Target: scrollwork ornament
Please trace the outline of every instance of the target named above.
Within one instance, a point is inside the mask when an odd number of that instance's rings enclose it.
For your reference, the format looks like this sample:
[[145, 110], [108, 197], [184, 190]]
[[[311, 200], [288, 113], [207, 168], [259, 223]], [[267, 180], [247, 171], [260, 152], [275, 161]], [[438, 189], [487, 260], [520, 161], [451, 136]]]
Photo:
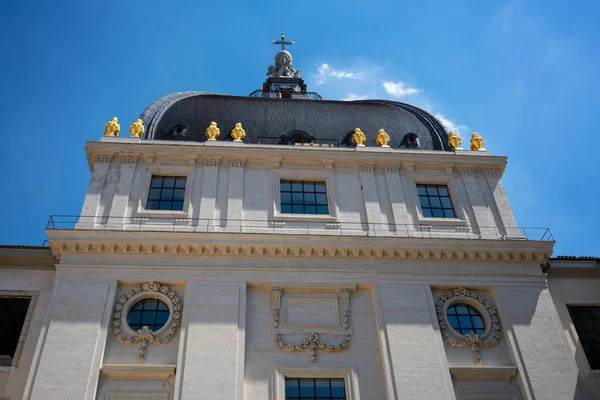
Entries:
[[[149, 344], [161, 345], [169, 343], [171, 339], [175, 336], [182, 322], [183, 305], [178, 294], [167, 285], [158, 282], [150, 281], [138, 285], [124, 293], [118, 300], [114, 308], [112, 326], [114, 335], [119, 343], [124, 344], [141, 344], [138, 353], [138, 364], [144, 364], [147, 348]], [[170, 326], [164, 333], [158, 336], [145, 325], [132, 336], [123, 331], [123, 314], [129, 310], [124, 310], [126, 304], [132, 297], [144, 292], [151, 292], [160, 293], [168, 298], [172, 319]]]
[[[463, 348], [471, 347], [474, 359], [477, 366], [482, 366], [483, 363], [480, 352], [481, 348], [489, 348], [497, 346], [499, 342], [501, 333], [501, 325], [497, 310], [487, 298], [475, 291], [461, 287], [449, 290], [439, 297], [436, 306], [436, 311], [441, 331], [442, 336], [452, 347]], [[483, 306], [487, 312], [490, 319], [491, 329], [486, 329], [483, 335], [481, 335], [471, 332], [460, 337], [454, 334], [454, 330], [450, 328], [445, 314], [448, 306], [455, 302], [459, 298], [469, 298]]]
[[284, 343], [281, 335], [277, 334], [273, 335], [275, 343], [279, 349], [284, 350], [290, 353], [301, 352], [307, 349], [309, 350], [310, 358], [312, 362], [317, 362], [317, 351], [320, 350], [332, 353], [338, 353], [347, 350], [352, 338], [349, 334], [344, 336], [341, 342], [337, 345], [333, 345], [331, 346], [324, 343], [316, 333], [309, 333], [299, 345], [293, 345]]

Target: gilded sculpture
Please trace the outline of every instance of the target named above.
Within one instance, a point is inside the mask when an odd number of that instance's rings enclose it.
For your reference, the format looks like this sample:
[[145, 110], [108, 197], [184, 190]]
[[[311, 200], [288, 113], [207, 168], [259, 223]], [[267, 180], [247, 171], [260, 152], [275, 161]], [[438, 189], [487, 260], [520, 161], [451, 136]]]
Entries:
[[484, 139], [479, 135], [475, 132], [473, 132], [472, 135], [470, 143], [470, 150], [475, 151], [485, 151], [484, 144]]
[[130, 127], [130, 132], [132, 137], [138, 138], [144, 133], [145, 129], [144, 127], [141, 119], [137, 119]]
[[120, 129], [120, 124], [119, 126], [117, 117], [114, 117], [105, 125], [104, 136], [114, 137], [118, 137]]
[[451, 131], [449, 134], [448, 140], [448, 144], [453, 150], [460, 149], [460, 146], [462, 142], [462, 140], [456, 133]]
[[215, 141], [220, 135], [220, 130], [217, 126], [217, 123], [213, 121], [213, 122], [210, 123], [209, 127], [206, 128], [205, 133], [208, 138], [208, 140]]
[[238, 122], [231, 132], [231, 136], [234, 138], [234, 142], [240, 142], [244, 139], [245, 135], [245, 131], [242, 126], [242, 124]]
[[366, 138], [366, 137], [359, 127], [355, 128], [354, 132], [352, 136], [352, 141], [357, 147], [361, 147], [365, 146]]
[[388, 133], [382, 128], [378, 132], [376, 139], [377, 144], [381, 146], [382, 147], [389, 147], [390, 137]]

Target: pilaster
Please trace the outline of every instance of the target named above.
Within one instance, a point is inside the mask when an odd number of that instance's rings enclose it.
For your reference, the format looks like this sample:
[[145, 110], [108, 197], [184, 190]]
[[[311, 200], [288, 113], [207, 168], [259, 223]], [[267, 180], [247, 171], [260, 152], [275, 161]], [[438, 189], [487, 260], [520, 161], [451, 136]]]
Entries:
[[482, 238], [487, 239], [497, 239], [499, 236], [499, 232], [495, 220], [482, 192], [477, 178], [478, 172], [475, 167], [468, 167], [466, 166], [461, 168], [460, 172], [469, 198], [479, 232]]
[[79, 229], [93, 229], [104, 186], [108, 172], [108, 170], [113, 158], [112, 154], [99, 154], [95, 156], [95, 161], [89, 185], [86, 194], [81, 212], [81, 216], [76, 228]]
[[113, 227], [117, 229], [122, 229], [124, 220], [126, 213], [129, 200], [129, 196], [133, 185], [134, 176], [139, 157], [138, 155], [121, 155], [120, 160], [121, 163], [119, 177], [113, 197], [110, 209], [110, 214], [107, 223], [108, 228]]
[[204, 224], [209, 231], [214, 224], [217, 191], [219, 166], [220, 166], [221, 158], [205, 158], [204, 162], [201, 193], [202, 198], [200, 202], [199, 213], [198, 217], [200, 220], [198, 223], [201, 228]]
[[374, 230], [381, 229], [381, 211], [375, 178], [375, 171], [376, 167], [375, 164], [361, 164], [359, 167], [359, 172], [361, 184], [369, 231]]
[[241, 228], [241, 221], [243, 217], [243, 201], [244, 179], [244, 169], [246, 165], [246, 160], [244, 159], [229, 160], [229, 180], [227, 212], [226, 231], [239, 232]]
[[495, 205], [497, 209], [507, 238], [522, 238], [523, 236], [517, 227], [518, 225], [500, 179], [501, 175], [500, 171], [497, 169], [485, 169], [484, 172], [486, 181], [492, 196]]
[[403, 231], [408, 229], [409, 220], [407, 207], [401, 180], [399, 173], [400, 173], [400, 166], [387, 165], [383, 167], [387, 184], [395, 227], [395, 231]]

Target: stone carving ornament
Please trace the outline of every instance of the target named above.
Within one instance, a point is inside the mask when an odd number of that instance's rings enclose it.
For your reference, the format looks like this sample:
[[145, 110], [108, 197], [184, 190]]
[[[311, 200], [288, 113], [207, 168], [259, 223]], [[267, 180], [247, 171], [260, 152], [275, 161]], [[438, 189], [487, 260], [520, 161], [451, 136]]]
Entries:
[[275, 56], [274, 60], [275, 64], [268, 67], [267, 77], [268, 76], [288, 78], [300, 78], [300, 70], [292, 67], [293, 58], [291, 54], [286, 50], [280, 50]]
[[[481, 347], [486, 348], [496, 347], [499, 342], [501, 333], [500, 320], [496, 309], [486, 297], [474, 291], [462, 287], [452, 289], [440, 296], [436, 304], [436, 311], [441, 331], [442, 337], [453, 347], [464, 348], [471, 347], [473, 352], [473, 356], [477, 366], [482, 366], [483, 364], [480, 353]], [[466, 335], [462, 335], [455, 331], [450, 325], [446, 317], [448, 307], [458, 303], [463, 303], [471, 305], [480, 311], [485, 321], [485, 332], [481, 335], [471, 332]]]
[[[124, 344], [140, 344], [140, 348], [138, 352], [138, 363], [143, 364], [145, 360], [146, 351], [149, 344], [153, 344], [157, 345], [166, 344], [175, 336], [182, 322], [183, 305], [178, 294], [167, 285], [156, 282], [150, 281], [145, 283], [137, 285], [123, 294], [119, 299], [114, 308], [112, 327], [113, 327], [113, 334], [119, 343]], [[155, 298], [166, 303], [169, 308], [170, 314], [168, 321], [164, 326], [155, 333], [146, 326], [136, 332], [132, 331], [127, 324], [127, 315], [132, 306], [141, 300], [146, 298]]]

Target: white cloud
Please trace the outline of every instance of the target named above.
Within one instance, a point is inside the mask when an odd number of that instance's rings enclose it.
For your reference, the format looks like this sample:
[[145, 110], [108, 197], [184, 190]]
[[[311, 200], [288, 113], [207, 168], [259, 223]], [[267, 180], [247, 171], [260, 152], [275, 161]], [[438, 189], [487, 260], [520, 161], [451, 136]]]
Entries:
[[351, 92], [349, 93], [348, 93], [346, 97], [341, 100], [345, 101], [364, 100], [369, 98], [369, 95], [360, 95], [356, 93]]
[[456, 123], [454, 120], [446, 118], [442, 114], [436, 113], [435, 116], [439, 121], [446, 129], [448, 131], [452, 131], [458, 134], [461, 136], [467, 133], [468, 131], [468, 126]]
[[318, 73], [316, 84], [319, 85], [325, 83], [329, 78], [336, 79], [361, 79], [361, 74], [356, 72], [352, 72], [344, 70], [337, 70], [330, 67], [328, 63], [323, 63], [317, 67]]
[[407, 86], [405, 82], [399, 81], [395, 82], [391, 81], [384, 81], [383, 86], [386, 92], [391, 95], [395, 97], [400, 97], [414, 94], [419, 92], [421, 90]]

